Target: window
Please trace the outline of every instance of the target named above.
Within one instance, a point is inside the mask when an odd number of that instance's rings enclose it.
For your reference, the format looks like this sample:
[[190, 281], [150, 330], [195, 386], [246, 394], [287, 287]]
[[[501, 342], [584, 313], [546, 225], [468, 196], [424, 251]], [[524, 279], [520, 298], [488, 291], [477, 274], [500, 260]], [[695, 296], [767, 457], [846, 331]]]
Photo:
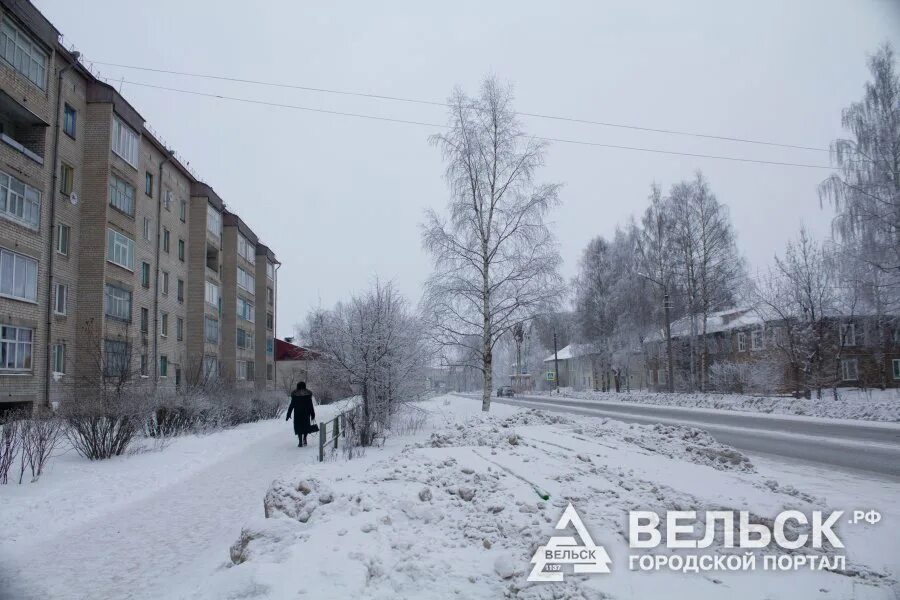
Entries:
[[751, 350], [756, 351], [764, 349], [764, 332], [762, 328], [754, 329], [751, 333]]
[[180, 277], [177, 281], [177, 299], [180, 303], [184, 301], [184, 294], [185, 282]]
[[254, 376], [254, 365], [253, 361], [244, 361], [238, 360], [236, 363], [236, 378], [239, 380], [253, 380]]
[[267, 296], [267, 305], [272, 306], [274, 302], [274, 295], [273, 290], [272, 288], [267, 286], [266, 290]]
[[252, 332], [249, 332], [244, 329], [239, 327], [237, 330], [237, 337], [236, 344], [238, 348], [252, 350], [254, 347], [253, 337]]
[[184, 325], [184, 319], [179, 316], [176, 320], [176, 335], [177, 341], [183, 341]]
[[251, 380], [255, 380], [255, 366], [254, 361], [247, 361], [246, 372], [246, 379]]
[[251, 274], [239, 266], [237, 269], [237, 284], [239, 287], [252, 294], [254, 290], [253, 287], [253, 278]]
[[178, 258], [181, 262], [185, 262], [185, 241], [182, 239], [178, 239]]
[[238, 255], [244, 258], [249, 262], [253, 262], [254, 256], [254, 246], [242, 235], [238, 233]]
[[270, 262], [267, 261], [266, 266], [266, 271], [267, 277], [271, 280], [275, 279], [274, 278], [274, 264]]
[[170, 250], [170, 233], [168, 229], [164, 228], [163, 233], [163, 251], [169, 254]]
[[266, 317], [266, 326], [268, 330], [274, 330], [274, 317], [273, 313], [269, 312], [267, 312]]
[[237, 301], [237, 315], [241, 318], [249, 322], [254, 322], [254, 307], [252, 303], [238, 296]]
[[164, 207], [167, 211], [171, 211], [171, 203], [173, 194], [170, 190], [166, 190], [163, 203]]
[[180, 202], [179, 209], [179, 216], [181, 221], [185, 223], [186, 219], [187, 204], [185, 200], [181, 200]]
[[54, 313], [58, 315], [67, 315], [67, 286], [57, 282], [54, 286]]
[[858, 381], [858, 361], [855, 357], [850, 359], [844, 359], [841, 361], [842, 381]]
[[181, 385], [181, 370], [178, 366], [175, 369], [175, 386], [178, 387]]
[[166, 355], [160, 355], [160, 368], [159, 372], [161, 377], [167, 377], [168, 371], [168, 360]]
[[169, 273], [165, 271], [162, 271], [162, 291], [161, 291], [163, 295], [168, 295], [169, 291]]
[[104, 347], [104, 375], [107, 377], [120, 377], [126, 375], [129, 367], [130, 359], [130, 347], [127, 342], [118, 340], [105, 340]]
[[39, 229], [40, 219], [41, 192], [10, 175], [0, 171], [0, 215], [6, 218], [35, 230]]
[[204, 377], [209, 378], [214, 378], [218, 376], [218, 361], [216, 355], [205, 355], [203, 363], [203, 373]]
[[270, 355], [274, 353], [274, 338], [267, 338], [266, 346], [266, 350], [267, 354], [271, 354]]
[[218, 320], [215, 319], [208, 316], [204, 316], [205, 336], [206, 341], [210, 343], [218, 343], [219, 339], [219, 333]]
[[161, 315], [161, 327], [160, 334], [163, 338], [168, 336], [168, 327], [169, 317], [168, 313], [163, 312]]
[[52, 373], [65, 374], [65, 345], [60, 343], [53, 345], [51, 349], [51, 357]]
[[145, 174], [145, 195], [152, 197], [153, 193], [153, 174], [148, 171]]
[[219, 289], [218, 285], [211, 281], [207, 280], [205, 290], [205, 297], [206, 303], [218, 308], [219, 304]]
[[118, 287], [107, 283], [105, 287], [104, 310], [106, 315], [111, 318], [129, 322], [131, 321], [131, 309], [132, 295], [130, 291]]
[[59, 254], [67, 256], [69, 254], [70, 232], [70, 227], [64, 224], [57, 224], [56, 230], [57, 238], [56, 249]]
[[20, 300], [35, 302], [37, 297], [37, 260], [0, 248], [0, 295]]
[[136, 168], [138, 163], [138, 134], [117, 117], [117, 116], [113, 116], [112, 131], [112, 151], [131, 165]]
[[272, 381], [274, 378], [274, 367], [271, 363], [267, 363], [266, 368], [266, 376], [267, 380]]
[[107, 260], [126, 269], [134, 271], [134, 241], [122, 234], [110, 228], [109, 227], [107, 239]]
[[892, 361], [893, 379], [900, 380], [900, 359], [893, 359]]
[[141, 333], [147, 334], [149, 331], [149, 309], [143, 306], [140, 310], [140, 329]]
[[142, 353], [140, 357], [140, 374], [143, 378], [148, 376], [148, 358], [146, 353]]
[[667, 374], [665, 370], [661, 369], [657, 371], [657, 381], [659, 385], [661, 385], [666, 384], [667, 380]]
[[841, 342], [842, 346], [856, 346], [856, 333], [855, 324], [850, 323], [848, 324], [843, 324], [841, 327]]
[[207, 231], [218, 239], [221, 235], [221, 215], [212, 205], [208, 205], [207, 209]]
[[146, 262], [142, 262], [141, 271], [141, 285], [145, 288], [149, 288], [150, 284], [150, 264]]
[[143, 222], [143, 236], [146, 241], [151, 241], [151, 221], [150, 217], [144, 217]]
[[4, 58], [19, 72], [42, 89], [46, 89], [47, 54], [23, 32], [8, 19], [4, 17], [2, 30], [0, 34], [0, 49]]
[[60, 192], [65, 195], [70, 195], [74, 188], [74, 168], [66, 163], [61, 163], [60, 168]]
[[32, 366], [33, 337], [34, 333], [33, 329], [28, 328], [2, 325], [0, 329], [0, 371], [19, 371], [30, 370]]
[[740, 331], [737, 335], [738, 343], [738, 352], [742, 352], [746, 351], [746, 334]]
[[77, 137], [76, 136], [77, 114], [75, 109], [66, 103], [64, 106], [64, 118], [63, 129], [66, 134], [73, 138]]

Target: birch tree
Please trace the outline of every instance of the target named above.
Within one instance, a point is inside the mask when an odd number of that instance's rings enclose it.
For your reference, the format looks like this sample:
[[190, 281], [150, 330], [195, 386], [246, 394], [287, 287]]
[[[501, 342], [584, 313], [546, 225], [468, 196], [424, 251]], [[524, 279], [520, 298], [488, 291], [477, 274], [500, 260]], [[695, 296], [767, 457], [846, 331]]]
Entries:
[[[474, 351], [483, 380], [483, 411], [489, 411], [492, 385], [492, 354], [496, 342], [517, 323], [527, 321], [552, 306], [561, 295], [562, 281], [558, 273], [560, 258], [556, 242], [545, 220], [550, 210], [558, 204], [559, 185], [535, 183], [536, 172], [544, 163], [545, 144], [526, 135], [515, 115], [512, 91], [489, 78], [482, 85], [480, 95], [474, 99], [457, 89], [449, 99], [449, 131], [430, 138], [441, 150], [446, 164], [445, 175], [450, 193], [446, 216], [428, 210], [423, 228], [423, 245], [432, 255], [434, 270], [425, 285], [424, 308], [436, 340], [443, 345], [459, 346]], [[477, 347], [472, 347], [472, 339], [478, 339]]]

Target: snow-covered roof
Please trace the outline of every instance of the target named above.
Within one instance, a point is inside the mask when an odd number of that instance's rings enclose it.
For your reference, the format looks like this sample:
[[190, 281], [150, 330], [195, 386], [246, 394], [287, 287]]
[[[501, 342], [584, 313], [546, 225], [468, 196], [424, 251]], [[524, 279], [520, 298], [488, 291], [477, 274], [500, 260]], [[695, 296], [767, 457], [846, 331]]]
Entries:
[[[557, 354], [559, 360], [566, 360], [595, 353], [592, 347], [590, 344], [570, 344], [558, 351]], [[544, 359], [543, 363], [553, 362], [555, 358], [554, 355], [550, 355], [548, 358]]]

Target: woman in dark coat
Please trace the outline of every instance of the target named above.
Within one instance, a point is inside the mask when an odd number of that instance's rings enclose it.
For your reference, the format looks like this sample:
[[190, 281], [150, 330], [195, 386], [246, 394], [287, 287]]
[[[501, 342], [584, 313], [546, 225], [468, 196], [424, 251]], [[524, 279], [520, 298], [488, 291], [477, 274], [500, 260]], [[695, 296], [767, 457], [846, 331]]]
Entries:
[[294, 417], [294, 421], [293, 425], [295, 434], [299, 439], [298, 447], [307, 445], [307, 434], [315, 431], [310, 421], [315, 418], [312, 393], [306, 387], [305, 382], [299, 382], [296, 389], [291, 394], [291, 401], [287, 413], [286, 420], [290, 419], [293, 412]]

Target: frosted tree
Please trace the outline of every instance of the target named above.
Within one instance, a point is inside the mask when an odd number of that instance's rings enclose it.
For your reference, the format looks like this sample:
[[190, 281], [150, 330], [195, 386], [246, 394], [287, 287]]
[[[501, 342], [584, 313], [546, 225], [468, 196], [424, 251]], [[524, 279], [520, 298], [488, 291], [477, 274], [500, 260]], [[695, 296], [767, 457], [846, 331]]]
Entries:
[[483, 410], [489, 411], [492, 385], [493, 346], [517, 323], [526, 321], [552, 307], [561, 295], [562, 281], [558, 273], [560, 262], [557, 244], [545, 221], [550, 210], [558, 204], [558, 184], [535, 184], [535, 174], [544, 161], [545, 144], [525, 135], [515, 115], [512, 91], [490, 78], [482, 84], [480, 96], [473, 98], [457, 89], [450, 98], [449, 131], [433, 136], [431, 141], [441, 149], [446, 165], [445, 174], [451, 196], [445, 217], [429, 210], [423, 228], [423, 245], [432, 255], [435, 270], [426, 282], [423, 304], [435, 339], [442, 345], [460, 346], [473, 351], [479, 360], [475, 366], [483, 375]]

